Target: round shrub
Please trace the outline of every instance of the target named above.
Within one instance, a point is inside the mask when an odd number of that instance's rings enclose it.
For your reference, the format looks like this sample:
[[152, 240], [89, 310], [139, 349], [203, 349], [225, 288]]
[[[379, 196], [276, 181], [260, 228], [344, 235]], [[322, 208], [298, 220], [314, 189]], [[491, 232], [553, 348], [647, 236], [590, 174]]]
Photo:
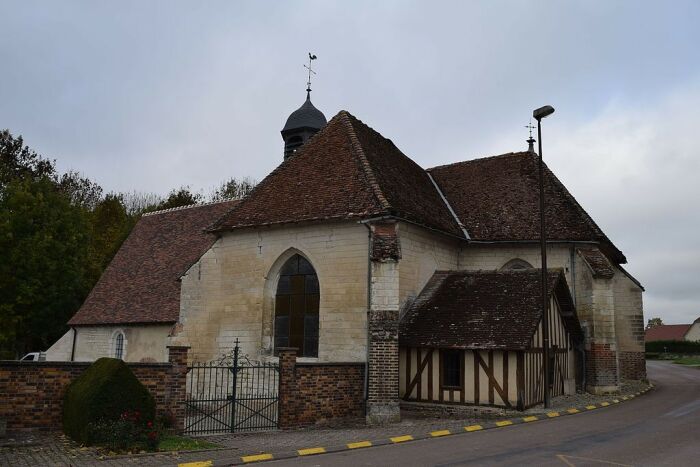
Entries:
[[155, 401], [147, 389], [136, 377], [127, 365], [121, 359], [100, 358], [68, 386], [64, 397], [63, 412], [63, 428], [65, 433], [76, 441], [86, 444], [90, 444], [94, 441], [92, 427], [101, 423], [107, 422], [118, 421], [125, 412], [137, 413], [145, 420], [153, 420], [155, 413]]

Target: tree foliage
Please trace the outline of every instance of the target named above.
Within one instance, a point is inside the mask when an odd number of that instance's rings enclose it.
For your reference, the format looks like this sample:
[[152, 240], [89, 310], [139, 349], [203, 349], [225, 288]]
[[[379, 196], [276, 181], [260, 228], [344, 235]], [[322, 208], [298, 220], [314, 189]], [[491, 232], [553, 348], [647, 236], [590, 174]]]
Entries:
[[231, 178], [223, 183], [218, 187], [214, 189], [211, 195], [211, 201], [222, 201], [230, 199], [241, 199], [248, 195], [256, 185], [255, 181], [248, 177], [246, 177], [241, 179]]
[[647, 330], [651, 328], [656, 326], [663, 325], [663, 323], [662, 319], [658, 317], [654, 317], [649, 319], [645, 328]]
[[[205, 202], [205, 197], [186, 186], [173, 190], [165, 197], [152, 193], [105, 194], [99, 185], [75, 171], [59, 174], [54, 161], [44, 158], [25, 145], [22, 137], [14, 137], [5, 129], [0, 134], [0, 251], [2, 255], [0, 263], [0, 357], [17, 356], [29, 351], [47, 350], [67, 329], [67, 322], [78, 309], [133, 227], [143, 213]], [[209, 198], [214, 201], [245, 196], [255, 185], [249, 178], [240, 180], [232, 179], [222, 184]]]

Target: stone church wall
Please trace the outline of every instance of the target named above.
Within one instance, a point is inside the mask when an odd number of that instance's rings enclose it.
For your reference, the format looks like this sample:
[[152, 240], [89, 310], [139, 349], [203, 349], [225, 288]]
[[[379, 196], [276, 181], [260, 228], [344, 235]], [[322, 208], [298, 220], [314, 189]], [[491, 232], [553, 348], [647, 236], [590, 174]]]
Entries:
[[[124, 361], [129, 362], [166, 362], [168, 354], [166, 347], [168, 343], [168, 335], [173, 325], [167, 324], [165, 325], [140, 325], [118, 326], [83, 326], [77, 327], [74, 361], [93, 361], [102, 357], [114, 357], [114, 337], [118, 330], [124, 333]], [[72, 330], [67, 332], [72, 335]]]
[[357, 222], [325, 222], [327, 223], [239, 230], [225, 233], [202, 258], [189, 269], [182, 279], [181, 300], [181, 324], [179, 333], [172, 339], [172, 343], [186, 343], [191, 346], [191, 358], [198, 361], [209, 361], [231, 351], [236, 339], [240, 339], [241, 353], [254, 360], [270, 358], [272, 354], [274, 302], [279, 270], [286, 260], [296, 253], [306, 256], [316, 270], [320, 285], [319, 361], [365, 362], [366, 358], [366, 332], [368, 257], [368, 229]]
[[645, 349], [644, 342], [645, 338], [641, 288], [631, 280], [620, 270], [617, 269], [612, 281], [615, 316], [615, 324], [619, 356], [620, 376], [624, 379], [641, 379], [646, 377], [645, 357], [644, 353]]
[[454, 270], [459, 269], [459, 252], [460, 244], [458, 240], [450, 238], [442, 234], [438, 234], [410, 224], [400, 222], [398, 227], [401, 249], [401, 259], [399, 263], [399, 301], [402, 309], [418, 295], [436, 270]]

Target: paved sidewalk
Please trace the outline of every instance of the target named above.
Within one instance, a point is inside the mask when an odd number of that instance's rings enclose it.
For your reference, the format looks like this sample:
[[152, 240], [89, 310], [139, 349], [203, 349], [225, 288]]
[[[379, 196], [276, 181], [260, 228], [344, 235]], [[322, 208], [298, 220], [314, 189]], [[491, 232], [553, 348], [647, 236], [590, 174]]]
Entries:
[[[400, 423], [378, 427], [366, 427], [361, 420], [346, 422], [340, 426], [316, 427], [296, 430], [208, 436], [203, 439], [221, 445], [220, 449], [188, 452], [154, 453], [126, 456], [105, 456], [103, 452], [94, 448], [82, 448], [60, 433], [26, 435], [14, 440], [0, 439], [0, 466], [124, 466], [172, 466], [188, 462], [211, 461], [216, 465], [227, 465], [241, 462], [241, 457], [267, 453], [296, 455], [299, 450], [312, 450], [322, 446], [327, 451], [346, 449], [348, 444], [371, 441], [374, 446], [380, 439], [389, 444], [391, 438], [406, 437], [417, 439], [434, 436], [434, 432], [463, 432], [466, 426], [480, 425], [487, 426], [494, 425], [494, 421], [548, 413], [543, 407], [534, 407], [525, 412], [497, 410], [484, 417], [473, 416], [452, 418], [440, 417], [418, 417], [411, 414], [405, 415]], [[555, 398], [550, 411], [584, 406], [610, 400], [615, 396], [596, 396], [584, 393]], [[624, 384], [622, 394], [633, 394], [647, 388], [643, 383]]]

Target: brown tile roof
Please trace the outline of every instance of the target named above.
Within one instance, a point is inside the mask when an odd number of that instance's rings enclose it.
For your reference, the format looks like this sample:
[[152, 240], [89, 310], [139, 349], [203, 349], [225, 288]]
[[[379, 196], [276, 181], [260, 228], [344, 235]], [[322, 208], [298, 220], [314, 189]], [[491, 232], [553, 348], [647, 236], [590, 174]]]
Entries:
[[173, 209], [145, 215], [140, 219], [103, 274], [79, 310], [67, 324], [72, 325], [147, 323], [169, 323], [178, 321], [180, 298], [180, 277], [209, 249], [216, 239], [215, 235], [204, 230], [239, 201], [226, 201], [204, 205]]
[[251, 194], [217, 223], [214, 230], [223, 230], [264, 225], [331, 219], [358, 219], [382, 216], [396, 216], [432, 229], [463, 237], [462, 233], [426, 172], [397, 148], [392, 142], [345, 111], [341, 111], [320, 131], [315, 135], [291, 157], [286, 160], [264, 179]]
[[[529, 269], [525, 270], [488, 272], [482, 271], [437, 271], [401, 320], [399, 334], [400, 346], [479, 349], [527, 349], [541, 318], [540, 288], [541, 270]], [[557, 296], [565, 326], [576, 340], [583, 338], [566, 281], [562, 272], [549, 272], [549, 291]]]
[[[428, 169], [472, 239], [482, 241], [534, 241], [539, 239], [539, 207], [538, 156], [530, 152], [521, 152], [467, 161]], [[617, 249], [552, 172], [546, 167], [545, 187], [547, 222], [547, 236], [548, 240], [589, 241], [599, 241], [605, 253], [618, 263], [626, 263], [624, 255]]]
[[578, 248], [577, 252], [588, 266], [593, 274], [594, 277], [607, 278], [612, 278], [615, 272], [613, 267], [605, 256], [596, 248]]
[[684, 340], [686, 334], [692, 325], [693, 324], [679, 324], [677, 325], [660, 325], [647, 329], [645, 333], [645, 342], [648, 342], [664, 340]]

